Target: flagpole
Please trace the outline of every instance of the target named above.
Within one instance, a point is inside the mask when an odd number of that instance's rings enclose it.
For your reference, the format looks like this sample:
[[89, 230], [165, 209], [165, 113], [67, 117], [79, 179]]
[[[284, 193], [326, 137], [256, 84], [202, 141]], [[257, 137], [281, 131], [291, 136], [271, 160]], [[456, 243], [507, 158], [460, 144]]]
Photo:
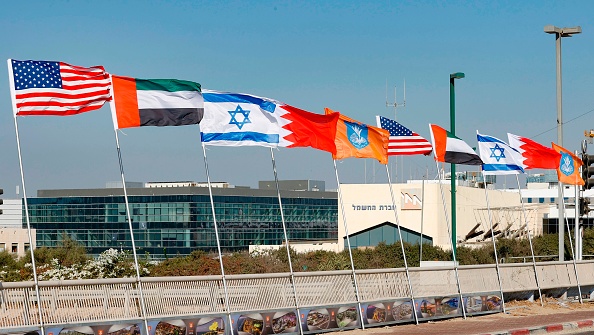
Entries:
[[[456, 259], [456, 255], [453, 249], [453, 243], [451, 238], [449, 238], [452, 249], [452, 254], [455, 274], [458, 291], [460, 299], [459, 306], [462, 306], [462, 311], [464, 319], [466, 319], [466, 313], [463, 301], [462, 293], [459, 279], [457, 262]], [[446, 222], [446, 226], [449, 237], [451, 237], [451, 234], [449, 226], [450, 224], [447, 213], [443, 188], [443, 185], [441, 181], [441, 176], [439, 182], [445, 218]], [[438, 172], [440, 171], [439, 166], [436, 159], [436, 167]]]
[[[568, 218], [566, 215], [565, 220], [565, 221], [567, 229], [567, 233], [570, 244], [570, 248], [572, 252], [573, 263], [574, 271], [576, 278], [577, 285], [579, 296], [580, 305], [581, 304], [583, 304], [581, 291], [581, 287], [579, 282], [579, 278], [578, 274], [577, 267], [576, 259], [574, 250], [569, 226]], [[577, 221], [577, 217], [575, 218], [576, 220], [574, 221]], [[575, 225], [575, 228], [577, 228], [577, 225]], [[565, 204], [562, 205], [565, 206]]]
[[[37, 306], [39, 318], [40, 325], [41, 335], [45, 335], [45, 330], [43, 320], [43, 314], [41, 308], [42, 305], [40, 297], [38, 276], [37, 275], [36, 264], [34, 254], [35, 245], [33, 244], [31, 228], [30, 221], [30, 217], [28, 207], [28, 202], [26, 192], [25, 181], [23, 169], [22, 158], [19, 134], [18, 128], [18, 124], [16, 114], [14, 120], [18, 153], [18, 157], [21, 177], [21, 181], [23, 190], [23, 198], [29, 243], [30, 248], [30, 252], [34, 282], [37, 301]], [[10, 65], [10, 59], [9, 61], [9, 67]]]
[[[574, 195], [575, 203], [575, 215], [574, 226], [575, 226], [574, 230], [575, 252], [574, 251], [576, 260], [582, 260], [581, 253], [581, 249], [580, 218], [581, 220], [580, 214], [579, 191], [579, 186], [574, 184], [575, 190], [575, 197]], [[577, 156], [577, 150], [576, 153]]]
[[206, 151], [204, 143], [202, 141], [203, 157], [204, 157], [205, 169], [206, 174], [209, 193], [214, 226], [220, 265], [225, 298], [225, 302], [229, 321], [230, 334], [233, 335], [233, 321], [231, 316], [231, 312], [229, 299], [228, 288], [225, 275], [221, 249], [216, 217], [215, 208], [213, 198], [212, 187], [209, 174]]
[[132, 221], [131, 217], [126, 185], [122, 158], [118, 134], [118, 130], [114, 128], [114, 132], [115, 136], [117, 151], [123, 189], [126, 211], [127, 218], [131, 240], [133, 254], [136, 273], [136, 277], [139, 290], [140, 299], [141, 305], [141, 311], [144, 324], [145, 328], [145, 333], [149, 335], [146, 308], [142, 286], [138, 261], [133, 230]]
[[[295, 305], [297, 313], [297, 319], [300, 320], [300, 311], [297, 294], [294, 274], [290, 252], [289, 240], [287, 233], [285, 220], [280, 191], [275, 160], [272, 146], [270, 149], [275, 181], [276, 186], [279, 205], [284, 236], [290, 271], [291, 280], [294, 296]], [[301, 335], [303, 335], [303, 331], [301, 322], [298, 322], [299, 331]]]
[[[420, 231], [421, 235], [420, 240], [419, 264], [420, 267], [420, 262], [422, 261], [423, 241], [423, 234], [424, 214], [424, 201], [425, 177], [424, 177], [422, 181], [422, 186], [421, 205], [421, 220]], [[426, 177], [428, 178], [428, 170], [427, 173]]]
[[23, 200], [24, 204], [28, 235], [33, 274], [36, 296], [38, 304], [37, 305], [41, 335], [45, 335], [45, 327], [44, 327], [39, 288], [39, 283], [38, 279], [34, 254], [35, 245], [33, 244], [30, 221], [30, 217], [28, 209], [28, 202], [26, 192], [25, 181], [23, 169], [20, 141], [17, 118], [17, 111], [15, 97], [16, 98], [13, 71], [11, 61], [11, 59], [7, 59], [7, 63], [9, 78], [10, 89], [13, 112], [14, 121], [18, 154], [19, 165], [21, 177], [21, 181], [23, 190]]
[[483, 179], [485, 182], [485, 193], [487, 208], [491, 233], [491, 237], [493, 244], [494, 253], [497, 277], [500, 289], [502, 305], [503, 313], [506, 312], [505, 308], [505, 304], [502, 287], [500, 272], [499, 263], [497, 253], [495, 238], [493, 227], [493, 221], [489, 202], [488, 191], [486, 185], [486, 177], [483, 171]]
[[528, 235], [529, 243], [530, 246], [533, 265], [535, 276], [537, 287], [538, 289], [541, 306], [545, 306], [544, 305], [537, 269], [536, 267], [536, 263], [532, 240], [529, 227], [528, 229], [528, 221], [522, 195], [521, 194], [521, 188], [518, 175], [516, 175], [520, 197], [520, 200], [524, 217], [525, 225], [525, 229]]
[[337, 181], [338, 189], [338, 194], [340, 201], [340, 205], [343, 219], [343, 223], [345, 230], [346, 238], [348, 249], [349, 256], [352, 269], [352, 273], [356, 296], [359, 313], [361, 320], [361, 325], [362, 329], [365, 329], [363, 317], [363, 313], [361, 304], [360, 297], [353, 259], [350, 241], [346, 219], [343, 201], [340, 184], [337, 168], [336, 161], [334, 158], [333, 161]]
[[[388, 165], [385, 165], [390, 191], [394, 213], [397, 226], [398, 233], [400, 241], [401, 250], [403, 255], [405, 270], [410, 292], [411, 302], [411, 306], [414, 307], [414, 295], [413, 288], [411, 282], [409, 270], [407, 260], [403, 243], [400, 225], [399, 218], [397, 212], [394, 194], [390, 175]], [[413, 313], [415, 322], [418, 326], [418, 317], [416, 313]], [[422, 241], [422, 233], [421, 235], [421, 243]]]

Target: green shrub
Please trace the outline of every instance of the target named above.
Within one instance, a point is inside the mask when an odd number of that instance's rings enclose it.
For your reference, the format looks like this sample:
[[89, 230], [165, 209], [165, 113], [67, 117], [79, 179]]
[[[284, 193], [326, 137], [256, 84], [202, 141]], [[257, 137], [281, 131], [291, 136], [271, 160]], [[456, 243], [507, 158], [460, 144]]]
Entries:
[[[182, 276], [217, 275], [221, 273], [218, 254], [195, 250], [190, 255], [173, 257], [161, 262], [152, 262], [147, 259], [139, 260], [143, 275], [158, 276]], [[396, 242], [392, 244], [380, 243], [376, 246], [351, 250], [355, 269], [404, 268], [404, 258], [402, 252], [404, 247], [408, 267], [418, 267], [420, 259], [420, 245]], [[226, 274], [276, 273], [289, 273], [289, 261], [286, 248], [282, 247], [277, 249], [252, 252], [237, 252], [223, 255], [224, 270]], [[59, 275], [59, 269], [73, 269], [89, 263], [92, 259], [86, 252], [85, 248], [64, 233], [58, 247], [52, 248], [41, 247], [34, 251], [38, 272], [44, 278], [43, 271], [51, 271]], [[313, 251], [305, 253], [298, 253], [291, 247], [290, 254], [293, 272], [347, 270], [352, 269], [348, 249], [337, 253], [330, 251]], [[0, 281], [15, 281], [32, 280], [32, 271], [29, 254], [19, 259], [7, 252], [0, 252]], [[531, 261], [530, 245], [528, 239], [509, 239], [501, 238], [496, 240], [497, 256], [500, 261], [511, 262]], [[492, 241], [486, 241], [479, 247], [457, 246], [457, 259], [460, 265], [483, 264], [492, 264], [496, 261]], [[547, 261], [556, 259], [558, 251], [558, 234], [547, 234], [533, 238], [534, 253], [538, 256], [551, 256], [544, 258], [537, 258], [537, 261]], [[117, 268], [102, 267], [109, 273], [91, 275], [99, 278], [135, 275], [135, 270], [129, 254], [118, 255]], [[423, 244], [422, 261], [452, 261], [451, 251], [435, 246]], [[584, 229], [583, 255], [594, 255], [594, 229]], [[566, 244], [565, 259], [571, 259], [572, 252], [569, 248], [569, 235], [573, 238], [573, 234], [566, 234]]]

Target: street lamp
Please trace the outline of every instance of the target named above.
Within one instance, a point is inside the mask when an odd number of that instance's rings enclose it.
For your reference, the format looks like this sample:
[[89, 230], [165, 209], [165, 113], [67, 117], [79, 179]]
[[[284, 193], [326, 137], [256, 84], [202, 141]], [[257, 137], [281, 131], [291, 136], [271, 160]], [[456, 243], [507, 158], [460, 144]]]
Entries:
[[[574, 34], [578, 34], [582, 32], [580, 26], [574, 27], [567, 27], [561, 28], [551, 25], [546, 25], [544, 28], [544, 32], [551, 34], [555, 34], [556, 38], [556, 67], [557, 109], [557, 141], [560, 146], [563, 146], [563, 134], [562, 111], [562, 88], [561, 55], [561, 37], [570, 37]], [[563, 186], [560, 181], [558, 184], [558, 221], [559, 243], [559, 261], [564, 261], [564, 223], [565, 219], [564, 210], [564, 197]]]
[[[452, 237], [452, 252], [455, 259], [456, 253], [456, 193], [456, 166], [453, 162], [451, 165], [451, 205]], [[465, 73], [458, 72], [450, 74], [450, 131], [452, 135], [455, 135], [455, 88], [454, 81], [457, 79], [461, 79], [465, 77]]]

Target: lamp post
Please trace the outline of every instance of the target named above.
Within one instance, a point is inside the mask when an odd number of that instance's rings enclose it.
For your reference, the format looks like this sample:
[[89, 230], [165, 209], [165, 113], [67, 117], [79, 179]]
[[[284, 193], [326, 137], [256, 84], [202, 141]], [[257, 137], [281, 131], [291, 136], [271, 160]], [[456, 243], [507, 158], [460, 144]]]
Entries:
[[[457, 182], [455, 164], [451, 163], [451, 206], [452, 236], [452, 252], [455, 259], [456, 253], [456, 241], [457, 243], [456, 232], [456, 180]], [[465, 77], [465, 73], [458, 72], [450, 74], [450, 131], [452, 135], [455, 135], [455, 87], [454, 83], [455, 79], [461, 79]]]
[[[563, 134], [562, 111], [562, 82], [561, 59], [561, 41], [562, 37], [571, 37], [571, 35], [581, 33], [581, 26], [560, 28], [552, 25], [546, 25], [544, 28], [544, 32], [551, 34], [555, 34], [556, 38], [556, 69], [557, 113], [557, 141], [560, 146], [563, 146]], [[563, 186], [560, 181], [558, 184], [558, 222], [559, 244], [559, 261], [564, 261], [564, 223], [565, 219], [564, 210], [564, 197]]]

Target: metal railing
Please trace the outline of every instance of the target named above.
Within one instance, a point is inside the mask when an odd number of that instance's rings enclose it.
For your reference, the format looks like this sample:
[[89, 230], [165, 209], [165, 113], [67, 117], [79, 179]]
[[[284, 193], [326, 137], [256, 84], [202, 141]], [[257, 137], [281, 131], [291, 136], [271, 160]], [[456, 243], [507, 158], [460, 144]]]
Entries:
[[[0, 333], [33, 330], [40, 327], [38, 308], [40, 304], [45, 327], [69, 324], [84, 325], [127, 323], [138, 323], [142, 318], [139, 301], [139, 293], [135, 278], [114, 279], [39, 281], [41, 301], [37, 301], [33, 282], [0, 283]], [[146, 316], [148, 320], [176, 319], [227, 314], [224, 298], [222, 276], [214, 276], [166, 277], [151, 277], [141, 278], [146, 304]], [[241, 313], [286, 310], [295, 310], [293, 291], [289, 273], [227, 275], [230, 313]], [[339, 306], [354, 305], [358, 304], [351, 270], [339, 271], [309, 272], [295, 273], [295, 288], [300, 308], [313, 309], [323, 306]], [[362, 305], [375, 302], [410, 299], [410, 292], [404, 268], [356, 270]], [[453, 267], [435, 267], [431, 268], [410, 268], [410, 277], [416, 300], [426, 297], [456, 297], [458, 293]], [[495, 294], [500, 291], [495, 264], [462, 266], [458, 267], [461, 288], [463, 297], [474, 297], [484, 294]], [[541, 289], [566, 289], [578, 287], [572, 261], [561, 262], [539, 262], [536, 266], [540, 280]], [[536, 291], [538, 288], [532, 263], [509, 263], [500, 265], [503, 293]], [[578, 261], [577, 265], [581, 286], [594, 286], [594, 261]]]

